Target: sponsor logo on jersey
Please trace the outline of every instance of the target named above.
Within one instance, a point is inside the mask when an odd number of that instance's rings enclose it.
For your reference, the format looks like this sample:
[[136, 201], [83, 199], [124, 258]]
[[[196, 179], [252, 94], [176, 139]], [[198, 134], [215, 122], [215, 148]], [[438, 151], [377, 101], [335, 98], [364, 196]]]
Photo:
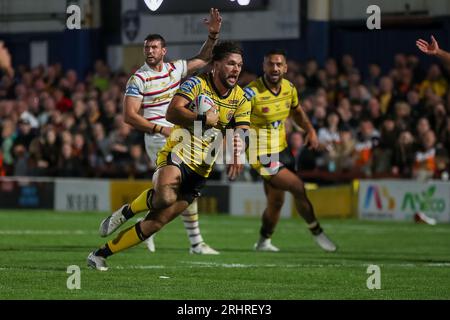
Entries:
[[126, 93], [124, 94], [129, 95], [139, 95], [140, 97], [141, 93], [139, 91], [139, 89], [135, 86], [134, 86], [131, 85], [126, 88]]
[[194, 87], [198, 84], [200, 84], [200, 80], [199, 80], [195, 78], [190, 78], [184, 82], [180, 87], [180, 91], [181, 90], [187, 93], [191, 92]]
[[244, 94], [247, 99], [250, 100], [256, 95], [254, 91], [250, 88], [246, 87], [248, 88], [244, 88]]

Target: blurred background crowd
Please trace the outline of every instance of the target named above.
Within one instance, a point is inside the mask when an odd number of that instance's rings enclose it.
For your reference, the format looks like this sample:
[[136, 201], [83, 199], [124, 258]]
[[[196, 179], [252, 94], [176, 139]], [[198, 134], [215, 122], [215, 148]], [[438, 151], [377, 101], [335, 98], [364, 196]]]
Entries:
[[[322, 66], [314, 59], [303, 61], [288, 60], [287, 79], [294, 83], [299, 93], [300, 101], [316, 130], [323, 148], [319, 151], [309, 150], [305, 144], [301, 130], [290, 122], [287, 126], [288, 141], [299, 170], [306, 180], [327, 181], [368, 177], [439, 178], [447, 179], [449, 167], [450, 133], [450, 107], [449, 72], [437, 62], [424, 69], [417, 55], [399, 53], [393, 57], [393, 68], [386, 73], [375, 63], [367, 65], [366, 71], [356, 68], [351, 55], [344, 55], [339, 59], [329, 58]], [[145, 154], [142, 134], [123, 122], [122, 104], [125, 85], [131, 73], [113, 72], [102, 60], [97, 60], [91, 72], [83, 79], [72, 69], [64, 70], [60, 64], [30, 68], [21, 64], [13, 78], [4, 73], [0, 79], [0, 176], [108, 177], [131, 178], [150, 178], [155, 166]], [[259, 75], [243, 70], [238, 84], [244, 86]], [[223, 169], [218, 165], [212, 179], [221, 179]], [[242, 179], [258, 179], [248, 169]]]

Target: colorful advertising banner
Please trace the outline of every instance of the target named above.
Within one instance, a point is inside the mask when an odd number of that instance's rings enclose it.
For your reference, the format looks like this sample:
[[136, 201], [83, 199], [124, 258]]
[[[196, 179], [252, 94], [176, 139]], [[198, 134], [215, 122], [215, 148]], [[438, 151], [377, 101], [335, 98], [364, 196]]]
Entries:
[[423, 182], [408, 180], [362, 180], [360, 184], [358, 202], [358, 207], [359, 217], [363, 219], [390, 220], [403, 220], [412, 221], [414, 214], [421, 212], [435, 219], [439, 222], [450, 222], [450, 182], [436, 181]]

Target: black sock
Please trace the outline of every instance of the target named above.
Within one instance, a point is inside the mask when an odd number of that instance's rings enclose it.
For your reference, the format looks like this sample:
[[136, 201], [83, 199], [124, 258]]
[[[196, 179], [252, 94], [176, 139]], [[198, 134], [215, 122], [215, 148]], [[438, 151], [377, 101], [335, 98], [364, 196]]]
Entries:
[[104, 257], [102, 258], [106, 258], [112, 255], [113, 253], [110, 249], [106, 243], [105, 246], [96, 250], [94, 253], [94, 255]]
[[271, 238], [271, 237], [273, 234], [273, 230], [270, 230], [266, 228], [263, 226], [261, 226], [260, 230], [260, 234], [263, 238], [267, 239]]
[[313, 235], [317, 235], [323, 232], [323, 230], [318, 222], [317, 225], [314, 227], [309, 229]]
[[135, 215], [131, 210], [131, 205], [128, 205], [122, 209], [122, 213], [124, 217], [128, 220], [134, 216]]

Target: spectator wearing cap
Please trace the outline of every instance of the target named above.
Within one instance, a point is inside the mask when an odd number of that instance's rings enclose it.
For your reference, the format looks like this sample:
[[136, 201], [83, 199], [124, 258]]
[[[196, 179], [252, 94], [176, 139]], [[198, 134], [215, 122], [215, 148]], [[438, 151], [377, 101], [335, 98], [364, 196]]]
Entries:
[[20, 118], [18, 122], [18, 128], [15, 140], [14, 141], [14, 147], [18, 145], [23, 145], [26, 151], [28, 149], [31, 142], [36, 136], [36, 134], [34, 130], [32, 130], [31, 124], [27, 118]]

